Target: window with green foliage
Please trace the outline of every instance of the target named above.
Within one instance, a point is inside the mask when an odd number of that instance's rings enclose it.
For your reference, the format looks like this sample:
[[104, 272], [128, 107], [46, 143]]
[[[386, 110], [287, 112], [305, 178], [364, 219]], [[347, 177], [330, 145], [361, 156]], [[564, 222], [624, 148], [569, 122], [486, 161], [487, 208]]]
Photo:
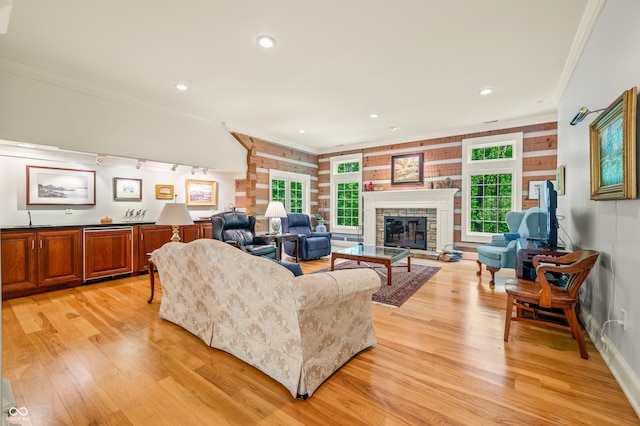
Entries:
[[357, 161], [353, 161], [355, 162], [351, 162], [341, 163], [337, 165], [337, 173], [341, 174], [344, 173], [348, 173], [359, 172], [360, 170], [360, 163]]
[[513, 158], [513, 145], [511, 144], [487, 147], [475, 148], [471, 150], [471, 161], [483, 161], [488, 160], [509, 159]]
[[332, 232], [336, 232], [348, 234], [354, 234], [358, 232], [361, 224], [361, 195], [363, 155], [359, 153], [333, 157], [330, 160], [330, 181], [331, 189], [330, 218], [331, 216], [330, 224]]
[[523, 134], [522, 132], [466, 139], [462, 139], [462, 209], [461, 240], [466, 241], [483, 243], [490, 242], [493, 235], [510, 232], [506, 223], [506, 214], [511, 211], [520, 211], [522, 204], [522, 156]]
[[352, 182], [348, 183], [337, 183], [337, 226], [359, 226], [359, 220], [360, 192], [359, 193], [360, 183], [358, 182]]
[[492, 174], [470, 175], [470, 228], [472, 232], [497, 233], [505, 233], [509, 232], [505, 218], [507, 213], [513, 210], [512, 202], [513, 190], [512, 184], [513, 178], [512, 174], [508, 173], [502, 174]]
[[287, 212], [310, 214], [310, 189], [311, 177], [307, 174], [298, 173], [271, 169], [269, 172], [270, 189], [269, 200], [282, 202]]

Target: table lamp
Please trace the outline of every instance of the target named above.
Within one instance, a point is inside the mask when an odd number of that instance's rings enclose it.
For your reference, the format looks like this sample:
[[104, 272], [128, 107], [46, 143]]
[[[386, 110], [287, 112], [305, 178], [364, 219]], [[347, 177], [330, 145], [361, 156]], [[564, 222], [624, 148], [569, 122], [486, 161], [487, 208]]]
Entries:
[[278, 235], [280, 230], [281, 222], [281, 218], [288, 216], [282, 202], [276, 201], [271, 201], [268, 205], [267, 209], [264, 216], [271, 219], [271, 227], [273, 235]]
[[194, 223], [185, 204], [179, 203], [166, 203], [155, 225], [168, 225], [172, 226], [172, 235], [171, 242], [180, 242], [179, 229], [179, 225], [191, 225]]

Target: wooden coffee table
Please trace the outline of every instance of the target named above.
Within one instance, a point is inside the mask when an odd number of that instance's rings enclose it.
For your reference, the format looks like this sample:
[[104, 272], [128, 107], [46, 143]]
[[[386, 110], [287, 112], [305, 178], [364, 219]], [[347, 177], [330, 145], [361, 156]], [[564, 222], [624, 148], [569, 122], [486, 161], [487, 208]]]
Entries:
[[387, 268], [387, 284], [391, 285], [392, 274], [391, 273], [391, 265], [396, 262], [403, 259], [407, 259], [408, 272], [411, 272], [410, 250], [406, 249], [361, 245], [357, 245], [351, 247], [332, 252], [331, 259], [331, 269], [333, 272], [336, 259], [341, 259], [356, 260], [360, 265], [360, 262], [382, 264]]

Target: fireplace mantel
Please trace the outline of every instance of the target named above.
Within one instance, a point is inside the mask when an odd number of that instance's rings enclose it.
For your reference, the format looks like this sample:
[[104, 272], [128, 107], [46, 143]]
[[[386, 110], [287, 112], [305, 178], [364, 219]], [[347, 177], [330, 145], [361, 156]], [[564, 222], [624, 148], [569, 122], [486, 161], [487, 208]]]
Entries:
[[458, 189], [453, 187], [446, 189], [409, 190], [397, 191], [379, 191], [363, 192], [364, 208], [364, 245], [376, 245], [376, 209], [414, 208], [437, 209], [437, 231], [436, 246], [439, 251], [445, 246], [454, 242], [454, 196]]

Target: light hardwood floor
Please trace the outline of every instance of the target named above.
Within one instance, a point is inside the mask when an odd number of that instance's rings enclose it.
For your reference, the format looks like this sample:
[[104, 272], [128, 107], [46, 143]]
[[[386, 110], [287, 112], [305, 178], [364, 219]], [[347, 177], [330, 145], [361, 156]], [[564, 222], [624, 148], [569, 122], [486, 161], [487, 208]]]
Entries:
[[[371, 305], [378, 345], [356, 356], [325, 382], [308, 401], [294, 400], [282, 386], [242, 361], [212, 348], [182, 329], [157, 317], [162, 287], [156, 279], [156, 297], [151, 305], [146, 302], [149, 294], [148, 275], [137, 276], [3, 302], [2, 375], [11, 381], [18, 406], [26, 408], [33, 425], [223, 425], [227, 424], [328, 425], [507, 424], [511, 425], [640, 424], [639, 419], [592, 343], [588, 338], [589, 360], [580, 359], [576, 342], [566, 333], [514, 322], [509, 343], [502, 342], [505, 308], [504, 279], [514, 271], [499, 271], [494, 292], [488, 288], [489, 273], [477, 278], [475, 262], [466, 260], [451, 264], [415, 259], [416, 263], [432, 264], [443, 268], [399, 309]], [[329, 259], [302, 263], [306, 274], [330, 265]]]

